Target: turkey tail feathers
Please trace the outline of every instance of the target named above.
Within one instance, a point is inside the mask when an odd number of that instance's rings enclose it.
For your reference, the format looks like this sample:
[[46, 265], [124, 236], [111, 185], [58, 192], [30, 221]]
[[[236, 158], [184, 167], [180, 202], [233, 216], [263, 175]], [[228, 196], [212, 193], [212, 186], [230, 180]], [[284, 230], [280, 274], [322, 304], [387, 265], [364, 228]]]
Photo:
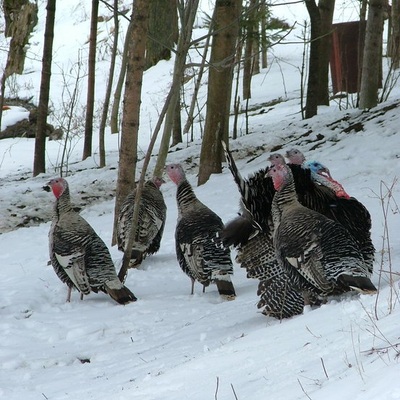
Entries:
[[338, 281], [345, 286], [358, 292], [364, 294], [374, 294], [377, 292], [377, 288], [376, 288], [368, 277], [357, 276], [353, 276], [345, 274], [341, 274], [338, 278]]
[[229, 300], [234, 300], [236, 296], [235, 290], [233, 284], [230, 279], [230, 275], [226, 274], [220, 274], [215, 277], [214, 281], [217, 287], [219, 294]]

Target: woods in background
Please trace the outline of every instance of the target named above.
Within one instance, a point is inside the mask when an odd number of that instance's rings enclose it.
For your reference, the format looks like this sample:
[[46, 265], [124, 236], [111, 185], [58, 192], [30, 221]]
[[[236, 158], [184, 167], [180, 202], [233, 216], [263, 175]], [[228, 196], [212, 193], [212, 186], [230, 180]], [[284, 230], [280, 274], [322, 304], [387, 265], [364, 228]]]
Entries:
[[[158, 133], [163, 131], [154, 175], [161, 176], [170, 146], [194, 139], [190, 134], [194, 121], [201, 119], [200, 109], [205, 108], [205, 120], [200, 157], [198, 184], [204, 184], [212, 174], [221, 172], [223, 157], [221, 139], [229, 145], [229, 136], [237, 137], [237, 115], [242, 112], [247, 115], [253, 76], [268, 66], [268, 49], [282, 44], [291, 27], [285, 22], [273, 17], [273, 8], [264, 0], [216, 0], [212, 15], [199, 17], [198, 1], [185, 0], [134, 0], [129, 10], [118, 1], [91, 0], [91, 20], [88, 45], [87, 78], [83, 160], [92, 154], [93, 119], [96, 106], [103, 109], [100, 127], [100, 167], [106, 166], [105, 131], [109, 123], [112, 133], [120, 133], [120, 154], [115, 211], [117, 216], [121, 202], [134, 187], [137, 178], [138, 142], [143, 72], [159, 62], [174, 57], [174, 69], [171, 79], [171, 88], [153, 133], [153, 145]], [[383, 29], [384, 19], [389, 18], [388, 52], [396, 69], [399, 64], [399, 1], [393, 1], [391, 9], [386, 0], [363, 0], [360, 4], [360, 20], [366, 19], [366, 30], [360, 54], [359, 88], [357, 105], [362, 109], [368, 109], [378, 104], [381, 85]], [[308, 10], [310, 24], [307, 28], [304, 37], [305, 55], [304, 66], [298, 68], [303, 73], [302, 82], [308, 82], [300, 91], [305, 94], [305, 104], [301, 111], [304, 118], [310, 118], [317, 114], [319, 105], [329, 105], [331, 94], [329, 79], [333, 27], [332, 23], [335, 0], [304, 0], [304, 7]], [[7, 61], [2, 78], [1, 102], [4, 101], [5, 83], [10, 74], [23, 74], [24, 51], [14, 51], [25, 47], [37, 20], [37, 7], [27, 0], [12, 1], [2, 0], [7, 34], [12, 37]], [[45, 158], [45, 128], [49, 111], [49, 94], [51, 82], [52, 45], [55, 32], [56, 0], [47, 0], [42, 70], [38, 109], [33, 176], [46, 171]], [[95, 92], [97, 37], [101, 20], [99, 9], [104, 8], [114, 21], [109, 59], [110, 69], [104, 104], [97, 104], [104, 94]], [[182, 94], [186, 83], [191, 80], [195, 82], [190, 106], [185, 104]], [[202, 47], [202, 63], [193, 65], [187, 54], [195, 47]], [[192, 31], [201, 19], [209, 32], [199, 39], [193, 39]], [[207, 98], [201, 106], [196, 97], [205, 75], [207, 79]], [[17, 19], [28, 6], [30, 11], [27, 24], [16, 24]], [[118, 50], [118, 38], [125, 36], [125, 45]], [[125, 32], [121, 30], [120, 20], [129, 20]], [[244, 134], [251, 133], [247, 123]], [[118, 57], [120, 69], [115, 67]], [[23, 33], [18, 27], [23, 25]], [[236, 118], [230, 118], [233, 112]]]

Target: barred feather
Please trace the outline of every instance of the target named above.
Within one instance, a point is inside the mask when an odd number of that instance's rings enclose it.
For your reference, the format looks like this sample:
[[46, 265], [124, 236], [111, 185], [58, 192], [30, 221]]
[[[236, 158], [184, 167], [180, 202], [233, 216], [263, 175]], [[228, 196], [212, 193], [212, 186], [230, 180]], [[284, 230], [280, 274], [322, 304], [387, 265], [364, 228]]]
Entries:
[[[264, 176], [268, 173], [269, 168], [262, 169], [246, 179], [242, 178], [231, 154], [228, 149], [224, 146], [225, 153], [230, 170], [241, 194], [241, 199], [249, 216], [244, 213], [236, 219], [245, 217], [262, 228], [262, 232], [256, 236], [248, 234], [243, 235], [241, 225], [235, 221], [227, 224], [221, 235], [225, 239], [224, 244], [229, 245], [234, 244], [238, 250], [237, 260], [246, 271], [249, 278], [256, 278], [260, 280], [258, 294], [260, 298], [259, 307], [265, 307], [263, 312], [268, 315], [289, 317], [291, 308], [294, 315], [298, 314], [298, 310], [303, 307], [302, 297], [299, 292], [307, 292], [307, 297], [314, 301], [320, 302], [319, 296], [310, 295], [311, 285], [303, 280], [296, 274], [288, 274], [287, 269], [277, 264], [272, 237], [272, 215], [271, 211], [272, 201], [275, 192], [271, 178]], [[355, 240], [363, 256], [365, 264], [371, 275], [374, 256], [374, 247], [371, 240], [370, 229], [370, 217], [368, 212], [362, 204], [353, 199], [338, 198], [332, 188], [314, 180], [310, 169], [293, 163], [288, 164], [293, 175], [297, 197], [301, 204], [322, 214], [332, 220], [339, 222], [348, 230]], [[274, 285], [269, 283], [275, 279], [282, 282], [291, 282], [290, 291], [293, 299], [298, 301], [288, 301], [291, 297], [286, 295], [279, 289], [283, 284]], [[272, 154], [270, 159], [273, 164], [279, 163], [279, 159], [284, 160], [282, 156], [276, 157]], [[304, 161], [304, 156], [299, 152], [299, 160]], [[234, 227], [239, 227], [235, 233]], [[281, 311], [284, 306], [285, 312]]]
[[177, 193], [178, 219], [175, 234], [177, 259], [182, 270], [186, 274], [191, 278], [192, 282], [196, 281], [200, 283], [205, 287], [212, 283], [216, 284], [220, 294], [232, 298], [236, 295], [231, 279], [233, 272], [233, 267], [229, 249], [217, 245], [214, 239], [223, 228], [223, 223], [220, 217], [198, 200], [190, 184], [186, 179], [182, 167], [178, 164], [171, 164], [167, 166], [167, 172], [169, 176], [177, 185]]
[[78, 214], [72, 208], [67, 180], [61, 178], [50, 180], [49, 185], [56, 197], [52, 223], [49, 233], [49, 247], [51, 263], [58, 277], [70, 288], [74, 287], [83, 294], [87, 295], [91, 291], [95, 292], [102, 291], [106, 292], [116, 301], [122, 305], [137, 300], [132, 292], [119, 281], [110, 254], [106, 245], [89, 224]]
[[[159, 188], [160, 183], [156, 184], [156, 178], [146, 182], [143, 188], [139, 209], [139, 214], [137, 228], [132, 248], [130, 267], [138, 267], [148, 255], [156, 253], [159, 249], [165, 225], [167, 208], [162, 194]], [[134, 204], [137, 190], [133, 190], [126, 198], [121, 207], [117, 222], [117, 237], [118, 249], [123, 252], [125, 249], [131, 229], [134, 210]]]
[[[353, 284], [360, 284], [355, 288], [361, 292], [371, 293], [377, 290], [369, 279], [370, 274], [356, 241], [342, 225], [317, 212], [302, 206], [297, 199], [292, 172], [286, 165], [273, 167], [269, 173], [273, 178], [275, 187], [277, 190], [272, 207], [275, 227], [274, 238], [275, 249], [278, 260], [291, 276], [296, 276], [304, 288], [315, 294], [324, 296], [346, 292], [356, 287], [349, 287], [345, 281], [338, 278], [343, 275], [352, 277]], [[363, 278], [357, 281], [357, 277]]]

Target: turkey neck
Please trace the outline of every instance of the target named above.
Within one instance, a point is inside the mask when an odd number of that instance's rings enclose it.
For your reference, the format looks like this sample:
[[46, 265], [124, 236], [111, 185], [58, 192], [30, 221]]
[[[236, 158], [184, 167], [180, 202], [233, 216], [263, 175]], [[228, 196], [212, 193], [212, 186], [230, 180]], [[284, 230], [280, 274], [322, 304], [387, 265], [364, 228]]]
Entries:
[[194, 201], [198, 200], [197, 199], [189, 182], [186, 179], [179, 183], [179, 184], [177, 188], [177, 200], [180, 212], [182, 212], [186, 209], [190, 208]]
[[301, 205], [298, 201], [295, 189], [295, 186], [293, 178], [289, 176], [287, 181], [280, 190], [275, 193], [273, 201], [273, 208], [274, 212], [273, 213], [274, 225], [276, 225], [276, 222], [280, 221], [280, 217], [285, 208]]
[[69, 188], [67, 187], [62, 194], [57, 200], [55, 204], [55, 213], [58, 217], [59, 216], [64, 213], [68, 212], [72, 210], [72, 207], [70, 201], [70, 197]]

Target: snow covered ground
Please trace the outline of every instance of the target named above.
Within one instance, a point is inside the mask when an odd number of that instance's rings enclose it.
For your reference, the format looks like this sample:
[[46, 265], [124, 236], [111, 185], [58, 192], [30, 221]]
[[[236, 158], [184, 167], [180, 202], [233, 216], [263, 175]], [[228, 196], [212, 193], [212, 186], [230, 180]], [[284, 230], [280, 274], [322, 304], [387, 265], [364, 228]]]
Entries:
[[[400, 334], [399, 288], [400, 258], [399, 172], [400, 168], [399, 89], [393, 90], [389, 101], [368, 114], [355, 109], [339, 110], [338, 104], [319, 109], [319, 115], [307, 121], [300, 120], [299, 73], [301, 46], [275, 46], [269, 69], [254, 77], [252, 106], [282, 97], [281, 103], [254, 111], [249, 119], [251, 134], [231, 142], [231, 149], [243, 176], [265, 167], [270, 151], [298, 147], [311, 159], [317, 159], [328, 165], [334, 178], [341, 182], [349, 193], [365, 204], [371, 214], [373, 223], [372, 236], [377, 251], [373, 282], [380, 288], [377, 296], [356, 296], [332, 301], [316, 310], [305, 309], [304, 314], [281, 322], [264, 316], [257, 309], [257, 281], [247, 279], [243, 270], [235, 263], [234, 283], [238, 297], [231, 302], [222, 301], [213, 285], [203, 294], [198, 284], [194, 295], [190, 296], [190, 281], [180, 269], [175, 257], [174, 232], [177, 215], [174, 184], [169, 179], [162, 189], [168, 208], [166, 228], [159, 253], [145, 260], [141, 269], [130, 271], [126, 284], [139, 299], [136, 303], [121, 307], [104, 294], [91, 294], [80, 302], [78, 293], [66, 304], [66, 288], [47, 264], [49, 220], [54, 198], [41, 187], [55, 174], [60, 161], [61, 142], [47, 141], [48, 173], [32, 178], [34, 140], [21, 138], [0, 140], [0, 256], [2, 272], [0, 287], [0, 398], [10, 400], [114, 399], [169, 400], [235, 400], [283, 400], [311, 399], [400, 400], [399, 374]], [[118, 136], [107, 134], [107, 167], [99, 170], [97, 149], [91, 159], [81, 162], [83, 140], [76, 139], [69, 157], [69, 183], [73, 202], [107, 244], [118, 269], [122, 256], [111, 243], [115, 188], [118, 163]], [[238, 209], [238, 191], [227, 168], [200, 187], [195, 187], [201, 141], [197, 140], [170, 151], [168, 162], [182, 162], [199, 198], [220, 215], [225, 222], [234, 217]], [[173, 61], [161, 63], [145, 74], [141, 142], [144, 151], [167, 90]], [[88, 5], [71, 1], [59, 3], [59, 29], [72, 31], [64, 47], [76, 47], [69, 59], [67, 49], [58, 52], [58, 65], [73, 59], [77, 46], [73, 41], [88, 37]], [[36, 61], [29, 61], [30, 75], [19, 77], [21, 84], [39, 72], [42, 25], [34, 35]], [[60, 84], [52, 87], [52, 101], [61, 101]], [[39, 89], [38, 79], [34, 88], [25, 83], [22, 95]], [[345, 130], [357, 121], [363, 125], [361, 130]], [[99, 99], [103, 94], [104, 82], [99, 84]], [[66, 21], [71, 14], [72, 30]], [[393, 283], [387, 272], [391, 268]]]

